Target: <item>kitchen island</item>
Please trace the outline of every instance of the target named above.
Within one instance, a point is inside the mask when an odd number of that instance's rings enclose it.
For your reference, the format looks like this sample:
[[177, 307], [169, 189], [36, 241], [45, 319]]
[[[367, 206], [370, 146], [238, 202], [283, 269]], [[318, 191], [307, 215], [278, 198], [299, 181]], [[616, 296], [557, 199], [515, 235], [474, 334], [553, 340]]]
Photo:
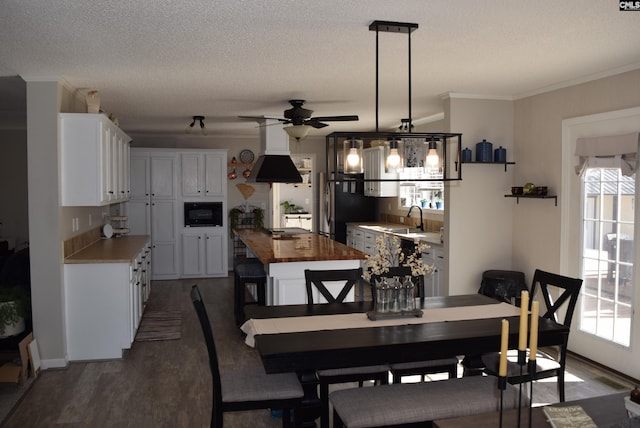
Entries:
[[[234, 232], [247, 247], [249, 251], [264, 264], [267, 277], [266, 304], [271, 305], [300, 304], [306, 303], [304, 269], [318, 270], [341, 269], [351, 269], [360, 267], [366, 256], [363, 252], [315, 233], [272, 233], [268, 230], [257, 228], [247, 228], [243, 229], [234, 229]], [[319, 297], [314, 295], [314, 302], [325, 302]], [[352, 301], [354, 296], [352, 292], [347, 299]]]

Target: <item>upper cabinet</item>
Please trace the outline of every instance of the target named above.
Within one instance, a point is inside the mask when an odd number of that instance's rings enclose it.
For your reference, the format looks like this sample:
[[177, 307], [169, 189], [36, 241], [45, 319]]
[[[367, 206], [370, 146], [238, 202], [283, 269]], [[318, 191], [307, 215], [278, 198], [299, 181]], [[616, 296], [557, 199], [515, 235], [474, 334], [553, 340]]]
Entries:
[[181, 157], [182, 183], [182, 196], [191, 198], [194, 197], [213, 197], [224, 196], [226, 191], [226, 158], [227, 154], [226, 150], [209, 150], [204, 153], [182, 153]]
[[130, 196], [130, 179], [129, 172], [130, 138], [103, 114], [71, 113], [60, 113], [61, 144], [61, 164], [62, 206], [101, 206], [128, 200]]
[[[384, 155], [384, 146], [377, 146], [363, 150], [364, 164], [364, 176], [365, 180], [396, 179], [397, 175], [394, 173], [389, 173], [385, 172]], [[364, 193], [366, 196], [383, 197], [387, 197], [398, 196], [398, 182], [365, 181], [364, 186]]]

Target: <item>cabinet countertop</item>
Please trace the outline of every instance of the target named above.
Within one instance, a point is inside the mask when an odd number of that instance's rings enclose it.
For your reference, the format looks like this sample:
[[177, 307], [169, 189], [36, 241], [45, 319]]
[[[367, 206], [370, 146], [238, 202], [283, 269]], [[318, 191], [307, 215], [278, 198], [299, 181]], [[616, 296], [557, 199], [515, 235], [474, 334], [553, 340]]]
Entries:
[[[385, 233], [397, 236], [404, 239], [423, 241], [432, 247], [442, 247], [443, 245], [440, 241], [440, 234], [437, 232], [421, 232], [421, 231], [409, 233], [397, 232], [405, 227], [401, 225], [379, 222], [350, 222], [346, 225], [354, 227], [358, 227], [378, 233]], [[407, 227], [408, 231], [410, 228], [413, 232], [413, 228]]]
[[104, 263], [128, 263], [134, 259], [150, 239], [149, 235], [134, 235], [130, 236], [123, 236], [115, 238], [104, 238], [99, 240], [80, 251], [64, 259], [64, 264], [81, 264]]
[[234, 232], [262, 263], [267, 264], [271, 263], [340, 260], [364, 260], [367, 256], [362, 252], [338, 242], [317, 234], [307, 233], [281, 239], [275, 238], [261, 229], [248, 228], [244, 229], [234, 229]]

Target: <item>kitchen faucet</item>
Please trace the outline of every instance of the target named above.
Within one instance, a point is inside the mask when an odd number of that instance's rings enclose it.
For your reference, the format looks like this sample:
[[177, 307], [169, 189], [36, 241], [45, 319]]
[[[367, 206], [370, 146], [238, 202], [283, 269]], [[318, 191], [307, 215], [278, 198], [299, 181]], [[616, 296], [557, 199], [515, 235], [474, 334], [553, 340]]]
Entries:
[[423, 212], [421, 207], [417, 205], [411, 205], [407, 217], [408, 219], [411, 215], [411, 212], [414, 207], [418, 209], [420, 213], [420, 222], [418, 226], [416, 226], [416, 228], [424, 232], [423, 217]]

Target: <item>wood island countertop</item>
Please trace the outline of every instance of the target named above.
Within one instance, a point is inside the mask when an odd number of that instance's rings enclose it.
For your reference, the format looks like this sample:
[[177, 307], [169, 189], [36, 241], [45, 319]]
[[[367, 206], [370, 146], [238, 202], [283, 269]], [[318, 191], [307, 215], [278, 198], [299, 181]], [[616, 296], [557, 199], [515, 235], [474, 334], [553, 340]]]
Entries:
[[299, 234], [292, 237], [282, 238], [274, 237], [262, 229], [254, 228], [234, 229], [234, 231], [239, 238], [255, 255], [263, 264], [290, 262], [339, 260], [364, 260], [366, 257], [365, 253], [323, 236], [312, 233]]
[[103, 263], [127, 263], [134, 259], [150, 238], [148, 235], [134, 235], [130, 236], [123, 236], [115, 238], [105, 238], [101, 239], [72, 255], [64, 259], [64, 264], [80, 264]]

